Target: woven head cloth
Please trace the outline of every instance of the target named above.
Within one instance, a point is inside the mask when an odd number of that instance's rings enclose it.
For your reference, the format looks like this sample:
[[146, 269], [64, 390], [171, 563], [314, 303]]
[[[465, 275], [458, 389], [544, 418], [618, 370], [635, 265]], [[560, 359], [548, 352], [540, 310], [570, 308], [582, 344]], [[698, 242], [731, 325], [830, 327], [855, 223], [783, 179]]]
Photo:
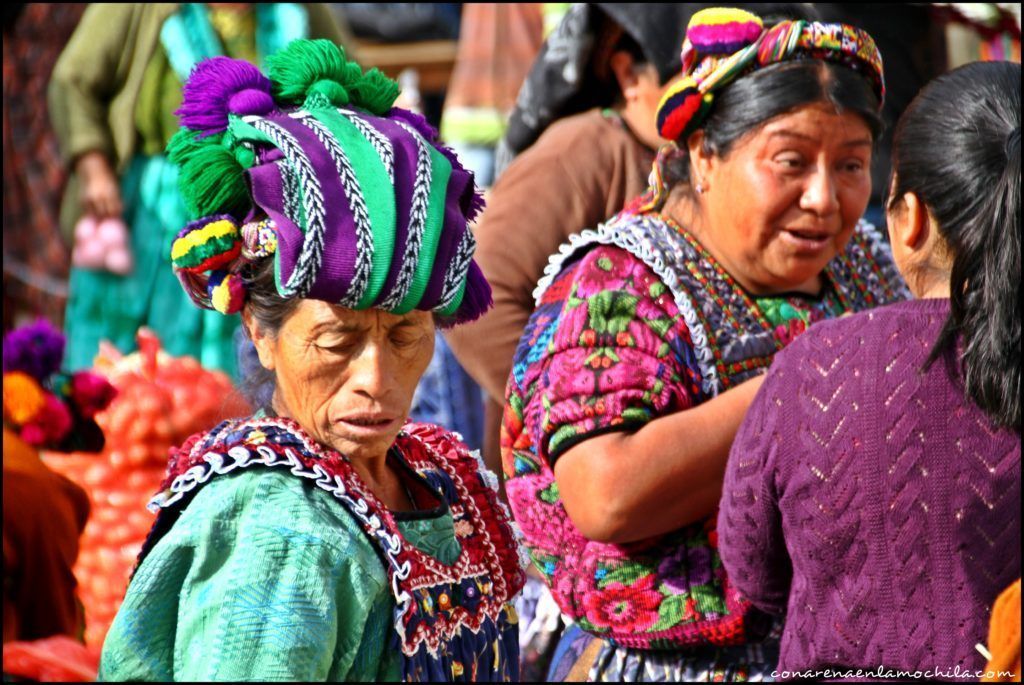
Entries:
[[695, 13], [689, 22], [682, 49], [683, 78], [667, 91], [659, 104], [657, 122], [660, 135], [667, 140], [683, 141], [702, 126], [712, 108], [715, 92], [727, 86], [740, 76], [776, 63], [799, 59], [817, 59], [840, 63], [859, 71], [871, 81], [881, 109], [885, 93], [882, 59], [873, 39], [867, 32], [847, 24], [804, 21], [782, 21], [766, 31], [760, 17], [744, 10], [727, 8], [708, 8]]
[[472, 177], [451, 151], [437, 143], [437, 132], [419, 115], [393, 107], [398, 86], [375, 69], [365, 72], [329, 40], [298, 40], [268, 59], [268, 76], [241, 59], [215, 58], [198, 64], [187, 81], [179, 115], [182, 126], [167, 148], [171, 160], [180, 165], [180, 187], [194, 221], [181, 230], [172, 247], [172, 263], [183, 285], [198, 305], [227, 313], [242, 309], [246, 287], [243, 265], [273, 254], [276, 286], [281, 297], [319, 299], [354, 309], [377, 308], [400, 314], [416, 309], [436, 312], [447, 325], [478, 318], [491, 303], [490, 288], [472, 257], [476, 244], [467, 224], [484, 205]]

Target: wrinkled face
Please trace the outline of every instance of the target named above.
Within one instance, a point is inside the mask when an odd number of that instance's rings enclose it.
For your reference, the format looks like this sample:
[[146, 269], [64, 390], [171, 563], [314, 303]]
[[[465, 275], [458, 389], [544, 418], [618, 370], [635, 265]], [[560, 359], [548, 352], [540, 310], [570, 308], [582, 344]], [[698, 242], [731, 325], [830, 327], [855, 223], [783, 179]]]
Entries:
[[[756, 295], [796, 290], [817, 291], [819, 273], [845, 246], [868, 203], [871, 190], [870, 168], [872, 151], [871, 131], [861, 117], [853, 113], [837, 114], [831, 106], [815, 103], [774, 119], [739, 140], [724, 158], [706, 154], [698, 163], [694, 184], [700, 179], [707, 191], [697, 196], [703, 220], [699, 237], [705, 246], [741, 284]], [[691, 137], [691, 161], [694, 153]]]
[[250, 328], [263, 366], [274, 371], [276, 376], [275, 410], [281, 415], [295, 420], [315, 439], [354, 460], [382, 458], [393, 443], [408, 415], [415, 389], [432, 356], [434, 344], [434, 327], [431, 313], [417, 310], [405, 315], [397, 315], [374, 309], [355, 311], [316, 300], [302, 300], [273, 339]]

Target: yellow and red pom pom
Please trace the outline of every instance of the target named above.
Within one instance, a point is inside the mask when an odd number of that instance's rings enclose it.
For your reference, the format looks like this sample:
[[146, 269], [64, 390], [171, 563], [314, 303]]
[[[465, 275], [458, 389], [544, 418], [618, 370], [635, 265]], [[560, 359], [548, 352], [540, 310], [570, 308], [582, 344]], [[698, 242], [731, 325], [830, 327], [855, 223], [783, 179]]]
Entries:
[[21, 426], [31, 422], [46, 405], [46, 393], [36, 380], [27, 374], [19, 371], [15, 371], [3, 374], [3, 407], [4, 413], [14, 425]]
[[172, 245], [171, 258], [175, 269], [197, 273], [223, 268], [239, 257], [241, 250], [241, 238], [238, 226], [230, 215], [215, 215], [189, 223], [178, 235]]
[[246, 292], [244, 284], [239, 276], [223, 271], [218, 271], [211, 274], [207, 287], [210, 301], [215, 310], [225, 315], [235, 313], [241, 310], [245, 302]]

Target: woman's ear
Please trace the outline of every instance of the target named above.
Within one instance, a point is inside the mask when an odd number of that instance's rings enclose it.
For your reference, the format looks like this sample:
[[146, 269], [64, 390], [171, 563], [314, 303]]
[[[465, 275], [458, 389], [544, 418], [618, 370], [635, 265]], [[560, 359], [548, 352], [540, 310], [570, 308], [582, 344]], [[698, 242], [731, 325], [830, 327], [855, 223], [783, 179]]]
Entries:
[[900, 210], [891, 212], [888, 221], [891, 242], [898, 245], [901, 250], [907, 253], [913, 253], [924, 247], [928, 240], [929, 234], [929, 215], [927, 209], [916, 194], [909, 192], [903, 195], [900, 201]]
[[275, 367], [274, 352], [274, 341], [268, 336], [264, 332], [255, 320], [247, 307], [242, 310], [242, 321], [245, 328], [256, 349], [261, 365], [269, 371], [273, 371]]
[[704, 143], [705, 133], [703, 129], [699, 129], [688, 137], [686, 145], [690, 163], [690, 180], [693, 187], [701, 186], [701, 192], [705, 192], [711, 187], [711, 179], [715, 166], [714, 154], [706, 149]]
[[623, 97], [627, 102], [637, 99], [639, 95], [638, 85], [639, 78], [636, 72], [633, 55], [624, 50], [618, 50], [613, 53], [609, 61], [609, 66], [615, 77]]

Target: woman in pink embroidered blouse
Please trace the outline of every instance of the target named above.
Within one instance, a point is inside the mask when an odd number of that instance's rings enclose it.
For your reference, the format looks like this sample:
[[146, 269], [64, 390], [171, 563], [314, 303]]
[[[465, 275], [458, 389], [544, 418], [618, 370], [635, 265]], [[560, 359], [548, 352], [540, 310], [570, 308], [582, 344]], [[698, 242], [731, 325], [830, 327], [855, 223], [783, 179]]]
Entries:
[[883, 91], [880, 60], [870, 37], [852, 26], [787, 21], [765, 31], [760, 19], [744, 11], [715, 9], [694, 14], [683, 50], [684, 77], [667, 94], [658, 113], [662, 136], [678, 143], [659, 154], [652, 191], [610, 222], [573, 239], [555, 255], [535, 294], [538, 304], [517, 350], [508, 387], [503, 443], [506, 491], [532, 557], [561, 608], [577, 628], [601, 639], [588, 675], [597, 680], [759, 679], [768, 676], [776, 661], [763, 618], [733, 591], [716, 552], [715, 512], [731, 441], [774, 353], [813, 322], [903, 298], [903, 286], [875, 232], [859, 220], [871, 194], [869, 169]]

